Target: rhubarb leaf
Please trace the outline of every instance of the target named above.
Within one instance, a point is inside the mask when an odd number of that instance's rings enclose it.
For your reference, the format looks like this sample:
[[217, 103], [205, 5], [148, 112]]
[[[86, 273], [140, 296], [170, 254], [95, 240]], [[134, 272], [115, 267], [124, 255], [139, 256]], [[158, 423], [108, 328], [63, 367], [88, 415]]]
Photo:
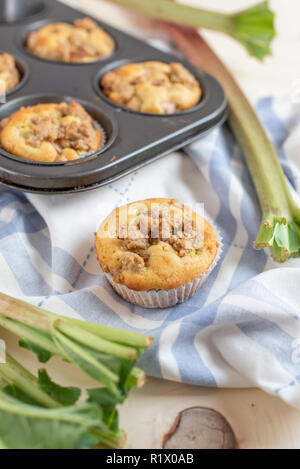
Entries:
[[[123, 360], [97, 351], [93, 351], [93, 354], [97, 360], [98, 360], [119, 376], [119, 380], [118, 387], [123, 397], [122, 399], [127, 396], [128, 393], [132, 387], [135, 387], [135, 384], [131, 385], [129, 379], [130, 374], [134, 366], [134, 362], [127, 360]], [[141, 352], [137, 350], [138, 356], [137, 354], [138, 359], [141, 353]]]
[[103, 428], [101, 409], [96, 404], [90, 403], [81, 404], [81, 405], [56, 409], [44, 409], [22, 403], [0, 391], [0, 447], [15, 449], [75, 449], [90, 448], [97, 444], [100, 439], [94, 437], [91, 431], [95, 428]]
[[37, 355], [39, 362], [43, 363], [47, 363], [50, 359], [52, 356], [52, 354], [46, 350], [30, 341], [25, 339], [20, 339], [19, 341], [19, 345], [23, 348], [24, 348], [32, 352]]
[[89, 402], [93, 402], [98, 404], [102, 408], [103, 412], [103, 421], [105, 422], [109, 429], [115, 432], [119, 431], [119, 427], [118, 414], [116, 407], [119, 403], [115, 396], [106, 388], [100, 388], [98, 389], [92, 389], [88, 390]]
[[260, 3], [252, 7], [234, 15], [234, 32], [233, 36], [248, 50], [249, 54], [261, 60], [266, 56], [271, 54], [270, 43], [275, 36], [274, 17], [274, 13], [269, 9], [267, 0]]
[[38, 387], [48, 394], [56, 401], [61, 404], [65, 406], [70, 406], [75, 404], [78, 400], [80, 396], [81, 392], [79, 388], [73, 387], [64, 387], [60, 386], [52, 381], [45, 369], [40, 369], [38, 373]]
[[254, 244], [255, 249], [261, 249], [267, 247], [271, 248], [273, 259], [278, 262], [283, 262], [287, 261], [289, 257], [293, 256], [294, 257], [299, 255], [300, 251], [300, 228], [295, 220], [287, 223], [286, 219], [276, 219], [276, 217], [267, 217], [269, 220], [263, 219], [257, 238]]

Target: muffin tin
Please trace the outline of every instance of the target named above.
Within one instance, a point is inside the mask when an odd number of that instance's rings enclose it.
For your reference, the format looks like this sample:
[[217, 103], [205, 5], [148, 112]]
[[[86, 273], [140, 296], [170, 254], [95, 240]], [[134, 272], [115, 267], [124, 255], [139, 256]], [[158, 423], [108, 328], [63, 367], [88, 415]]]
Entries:
[[[43, 102], [78, 101], [100, 123], [106, 134], [106, 145], [94, 154], [78, 160], [65, 163], [43, 163], [20, 159], [6, 152], [0, 146], [0, 182], [23, 191], [46, 193], [63, 193], [87, 190], [103, 185], [123, 176], [172, 151], [180, 148], [224, 122], [227, 116], [227, 105], [223, 89], [212, 76], [173, 55], [163, 52], [100, 21], [94, 20], [115, 40], [115, 49], [112, 55], [96, 62], [85, 64], [71, 64], [50, 61], [36, 57], [26, 50], [24, 46], [28, 33], [41, 27], [47, 23], [60, 21], [71, 22], [87, 15], [55, 0], [1, 0], [0, 25], [0, 36], [1, 48], [14, 56], [23, 79], [18, 87], [9, 93], [5, 104], [0, 105], [0, 119], [7, 117], [23, 106], [28, 106]], [[196, 76], [200, 83], [203, 93], [201, 100], [196, 106], [187, 111], [166, 115], [147, 114], [133, 111], [117, 106], [106, 98], [101, 91], [99, 83], [105, 73], [129, 62], [147, 61], [154, 60], [165, 62], [179, 61]]]

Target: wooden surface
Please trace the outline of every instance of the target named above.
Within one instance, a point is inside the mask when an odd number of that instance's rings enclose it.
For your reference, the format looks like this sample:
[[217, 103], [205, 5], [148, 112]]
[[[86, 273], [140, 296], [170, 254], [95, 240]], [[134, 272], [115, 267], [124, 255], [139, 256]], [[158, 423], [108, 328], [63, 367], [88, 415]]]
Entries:
[[[141, 390], [135, 390], [121, 410], [121, 424], [128, 434], [127, 448], [160, 448], [163, 436], [168, 432], [179, 412], [189, 407], [200, 406], [212, 408], [222, 413], [233, 428], [240, 448], [300, 448], [300, 412], [257, 389], [214, 389], [202, 388], [149, 378], [146, 386]], [[255, 100], [260, 96], [268, 94], [290, 94], [294, 81], [300, 78], [299, 54], [300, 36], [298, 21], [300, 14], [300, 0], [290, 0], [286, 2], [274, 0], [270, 2], [277, 15], [278, 37], [274, 44], [274, 55], [263, 64], [258, 63], [246, 55], [241, 47], [228, 38], [212, 32], [205, 32], [205, 36], [229, 66], [251, 100]], [[113, 25], [145, 38], [158, 36], [148, 22], [116, 6], [100, 0], [71, 0], [75, 5]], [[56, 360], [51, 360], [49, 371], [63, 384], [80, 384], [84, 386], [89, 384], [83, 375], [74, 371], [73, 367]], [[219, 9], [235, 10], [254, 3], [248, 0], [194, 0], [185, 3]], [[22, 352], [19, 358], [33, 369], [37, 366], [28, 352]], [[8, 349], [18, 355], [15, 339], [6, 334]]]

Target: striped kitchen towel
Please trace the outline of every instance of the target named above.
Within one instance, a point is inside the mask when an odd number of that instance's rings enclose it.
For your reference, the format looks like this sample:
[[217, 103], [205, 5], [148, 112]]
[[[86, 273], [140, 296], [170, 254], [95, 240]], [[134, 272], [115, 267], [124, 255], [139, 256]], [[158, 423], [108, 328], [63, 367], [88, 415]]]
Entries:
[[[149, 333], [155, 338], [154, 346], [142, 357], [141, 366], [149, 375], [198, 385], [232, 387], [257, 386], [300, 408], [300, 259], [294, 259], [283, 265], [274, 264], [268, 253], [263, 251], [258, 252], [251, 248], [259, 226], [260, 212], [254, 189], [240, 150], [227, 125], [188, 147], [184, 153], [174, 153], [117, 182], [90, 192], [67, 195], [33, 195], [2, 188], [0, 194], [0, 270], [1, 290], [55, 312], [109, 325]], [[95, 229], [110, 207], [150, 197], [168, 197], [177, 198], [184, 202], [204, 202], [206, 211], [222, 234], [224, 246], [221, 260], [202, 288], [188, 302], [166, 310], [146, 310], [127, 303], [116, 295], [100, 272], [93, 245]], [[290, 184], [296, 196], [300, 189], [300, 159], [298, 150], [300, 142], [300, 108], [286, 100], [266, 98], [259, 102], [257, 111], [276, 148]]]

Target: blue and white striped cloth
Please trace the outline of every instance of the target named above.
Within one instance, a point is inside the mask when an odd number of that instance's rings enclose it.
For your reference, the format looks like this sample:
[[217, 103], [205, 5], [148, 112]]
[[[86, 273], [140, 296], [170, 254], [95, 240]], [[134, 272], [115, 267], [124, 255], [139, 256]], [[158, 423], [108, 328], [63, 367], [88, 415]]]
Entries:
[[[1, 290], [55, 312], [109, 325], [149, 333], [155, 338], [154, 346], [142, 358], [141, 365], [149, 375], [200, 385], [231, 387], [257, 386], [300, 408], [300, 259], [290, 261], [283, 266], [274, 264], [266, 251], [257, 252], [252, 247], [259, 225], [260, 212], [253, 186], [240, 151], [229, 129], [225, 126], [187, 148], [185, 153], [174, 153], [119, 181], [91, 192], [63, 196], [31, 195], [3, 188], [0, 194], [0, 270]], [[174, 197], [186, 202], [204, 202], [206, 211], [223, 235], [224, 248], [221, 260], [200, 291], [187, 302], [167, 310], [145, 310], [127, 303], [116, 295], [100, 272], [94, 250], [94, 232], [108, 207], [157, 196]], [[274, 143], [291, 185], [299, 192], [300, 160], [299, 152], [300, 134], [300, 109], [286, 101], [267, 98], [260, 101], [257, 109], [261, 119]]]

